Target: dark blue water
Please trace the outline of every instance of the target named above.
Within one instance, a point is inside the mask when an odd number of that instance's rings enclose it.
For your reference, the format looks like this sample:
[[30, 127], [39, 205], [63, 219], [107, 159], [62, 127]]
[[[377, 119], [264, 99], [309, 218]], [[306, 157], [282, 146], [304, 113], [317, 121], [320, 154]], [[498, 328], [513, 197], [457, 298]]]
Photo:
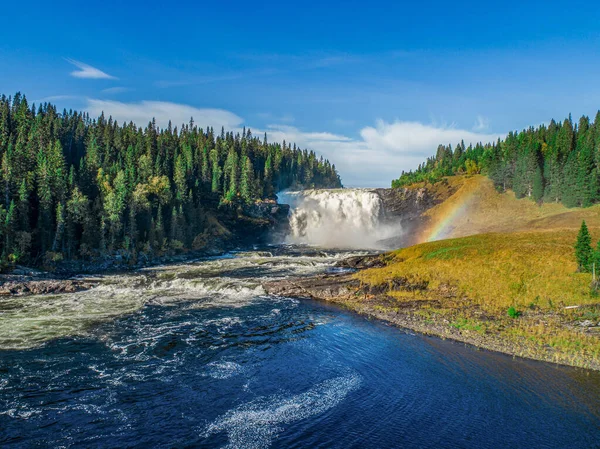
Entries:
[[600, 447], [600, 373], [520, 360], [454, 343], [406, 333], [317, 302], [258, 297], [235, 305], [201, 306], [193, 299], [146, 305], [136, 312], [92, 327], [86, 335], [53, 340], [30, 350], [0, 351], [0, 446], [16, 448], [55, 447], [107, 448], [132, 447], [355, 448], [587, 448]]

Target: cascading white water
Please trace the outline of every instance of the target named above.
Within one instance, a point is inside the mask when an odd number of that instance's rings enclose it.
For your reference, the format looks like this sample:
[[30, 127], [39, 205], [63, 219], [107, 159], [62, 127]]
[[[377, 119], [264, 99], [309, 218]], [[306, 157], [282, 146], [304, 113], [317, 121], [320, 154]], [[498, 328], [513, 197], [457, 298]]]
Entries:
[[279, 201], [290, 205], [291, 209], [289, 218], [290, 232], [287, 240], [291, 243], [301, 243], [331, 248], [383, 248], [382, 240], [399, 235], [400, 227], [384, 223], [383, 217], [382, 200], [376, 192], [366, 189], [335, 189], [333, 190], [311, 190], [296, 192], [284, 192], [279, 194]]

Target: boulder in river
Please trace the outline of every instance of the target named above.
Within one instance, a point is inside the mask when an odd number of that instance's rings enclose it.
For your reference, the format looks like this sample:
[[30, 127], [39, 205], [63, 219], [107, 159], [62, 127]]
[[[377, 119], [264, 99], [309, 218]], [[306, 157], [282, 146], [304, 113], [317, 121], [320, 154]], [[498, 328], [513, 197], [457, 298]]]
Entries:
[[6, 296], [15, 295], [32, 295], [49, 294], [72, 293], [92, 288], [94, 284], [87, 282], [75, 280], [39, 280], [35, 281], [12, 281], [4, 282], [0, 287], [0, 295]]

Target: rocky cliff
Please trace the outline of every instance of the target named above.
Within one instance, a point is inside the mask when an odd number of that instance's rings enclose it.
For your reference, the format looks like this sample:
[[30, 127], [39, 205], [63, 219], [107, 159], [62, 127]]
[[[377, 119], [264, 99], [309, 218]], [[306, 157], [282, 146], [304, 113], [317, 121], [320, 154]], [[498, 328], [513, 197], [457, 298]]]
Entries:
[[409, 188], [382, 188], [373, 190], [378, 194], [382, 201], [384, 220], [390, 223], [399, 223], [402, 229], [402, 235], [386, 240], [386, 246], [393, 248], [403, 247], [418, 243], [417, 239], [418, 235], [415, 231], [428, 225], [429, 217], [424, 213], [433, 207], [443, 202], [458, 189], [454, 186], [442, 182], [435, 185], [420, 185]]

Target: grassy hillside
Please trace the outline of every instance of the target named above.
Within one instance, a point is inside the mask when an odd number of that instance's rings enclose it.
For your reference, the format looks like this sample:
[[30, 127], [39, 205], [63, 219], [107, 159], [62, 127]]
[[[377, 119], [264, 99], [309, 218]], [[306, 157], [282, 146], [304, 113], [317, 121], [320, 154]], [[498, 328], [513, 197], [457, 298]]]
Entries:
[[518, 200], [510, 193], [498, 194], [488, 179], [478, 176], [470, 178], [450, 178], [448, 182], [461, 183], [455, 193], [442, 203], [428, 211], [429, 225], [422, 232], [421, 241], [431, 239], [433, 230], [445, 227], [435, 238], [454, 237], [415, 245], [385, 255], [386, 266], [362, 271], [355, 276], [372, 291], [387, 291], [392, 301], [380, 307], [412, 314], [413, 318], [447, 328], [442, 334], [472, 342], [485, 341], [493, 343], [481, 345], [520, 355], [582, 366], [600, 367], [600, 297], [591, 288], [591, 274], [577, 273], [573, 246], [583, 217], [590, 225], [593, 241], [600, 239], [600, 206], [584, 209], [569, 209], [557, 204], [538, 205], [526, 199]]
[[[560, 204], [554, 203], [539, 205], [528, 199], [516, 199], [513, 192], [498, 193], [489, 179], [481, 175], [471, 177], [459, 176], [445, 178], [444, 183], [448, 184], [447, 190], [456, 190], [452, 195], [426, 213], [428, 224], [421, 232], [420, 241], [427, 241], [433, 230], [440, 225], [456, 210], [461, 209], [446, 226], [440, 237], [448, 238], [493, 232], [510, 232], [530, 230], [567, 229], [578, 229], [581, 224], [581, 220], [585, 219], [590, 227], [600, 227], [600, 205], [587, 208], [575, 208], [569, 209]], [[435, 186], [433, 190], [438, 191], [440, 187]]]

